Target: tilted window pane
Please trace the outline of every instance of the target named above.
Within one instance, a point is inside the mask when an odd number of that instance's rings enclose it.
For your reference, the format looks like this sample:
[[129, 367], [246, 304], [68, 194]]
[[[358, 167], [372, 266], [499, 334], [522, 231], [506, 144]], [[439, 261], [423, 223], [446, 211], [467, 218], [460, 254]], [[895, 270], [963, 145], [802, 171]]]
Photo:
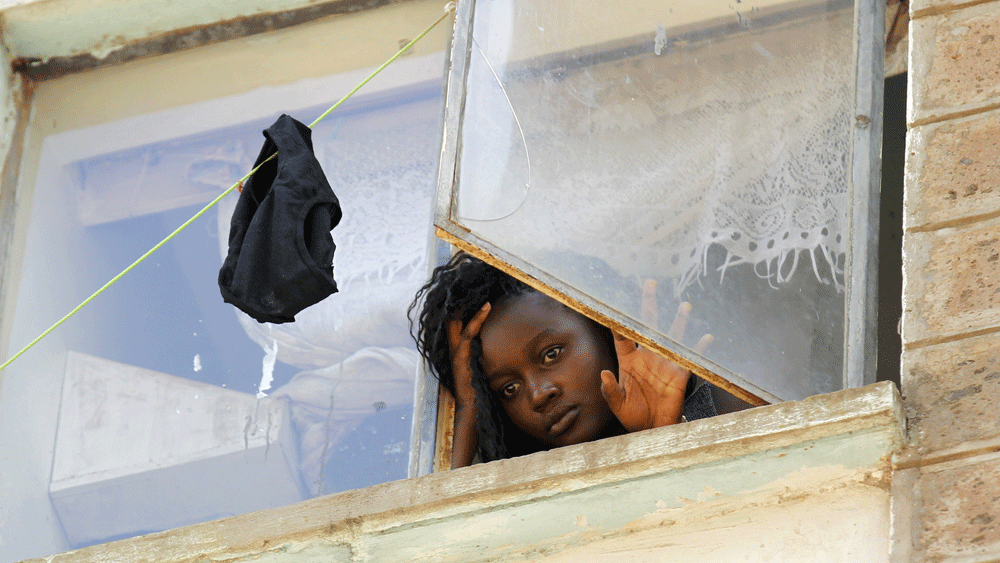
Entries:
[[465, 60], [468, 70], [456, 152], [455, 199], [445, 216], [471, 233], [453, 229], [454, 237], [483, 241], [509, 254], [515, 267], [533, 268], [565, 284], [569, 291], [602, 304], [624, 318], [639, 320], [640, 287], [647, 278], [658, 282], [659, 327], [650, 327], [661, 341], [681, 301], [691, 302], [693, 310], [684, 344], [690, 346], [707, 332], [716, 338], [703, 357], [722, 368], [722, 376], [762, 391], [769, 400], [795, 399], [843, 388], [845, 286], [847, 282], [855, 93], [855, 15], [853, 2], [602, 2], [603, 18], [576, 2], [476, 2]]

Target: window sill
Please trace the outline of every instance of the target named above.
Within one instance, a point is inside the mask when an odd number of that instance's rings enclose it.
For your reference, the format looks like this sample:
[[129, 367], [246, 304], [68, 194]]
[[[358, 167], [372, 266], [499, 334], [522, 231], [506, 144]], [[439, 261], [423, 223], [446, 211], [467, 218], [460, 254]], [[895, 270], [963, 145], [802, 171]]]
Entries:
[[533, 559], [551, 561], [607, 560], [612, 553], [628, 561], [711, 556], [708, 561], [782, 552], [811, 561], [888, 560], [890, 460], [902, 445], [904, 422], [897, 388], [888, 382], [536, 454], [313, 499], [293, 505], [93, 547], [48, 558], [53, 563], [74, 561], [223, 559], [357, 561], [495, 561]]

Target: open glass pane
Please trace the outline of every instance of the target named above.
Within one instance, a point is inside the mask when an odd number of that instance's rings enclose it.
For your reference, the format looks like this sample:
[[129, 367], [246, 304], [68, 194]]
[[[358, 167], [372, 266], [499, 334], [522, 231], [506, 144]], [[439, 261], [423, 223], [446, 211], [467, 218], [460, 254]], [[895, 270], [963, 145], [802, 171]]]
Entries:
[[[321, 495], [407, 477], [417, 359], [405, 311], [426, 276], [434, 178], [440, 127], [440, 57], [435, 57], [417, 81], [403, 71], [397, 87], [354, 98], [312, 131], [313, 147], [343, 208], [343, 221], [332, 231], [337, 248], [333, 269], [340, 291], [298, 314], [293, 324], [260, 324], [222, 300], [217, 283], [237, 194], [230, 195], [4, 371], [1, 407], [3, 454], [3, 476], [6, 501], [20, 507], [18, 521], [0, 521], [0, 531], [14, 552], [40, 555], [290, 503]], [[42, 150], [26, 242], [10, 348], [15, 351], [160, 240], [250, 169], [264, 141], [261, 133], [277, 115], [262, 116], [253, 94], [48, 137]], [[253, 121], [223, 123], [192, 136], [177, 121], [199, 115], [210, 121], [220, 108]], [[345, 89], [334, 78], [313, 107], [282, 108], [308, 124]], [[151, 132], [164, 138], [154, 142], [134, 141]]]
[[[852, 206], [868, 204], [852, 196], [855, 165], [869, 154], [852, 157], [856, 124], [856, 13], [853, 1], [807, 1], [604, 2], [599, 15], [577, 2], [506, 0], [465, 4], [459, 15], [453, 58], [453, 76], [450, 82], [445, 162], [439, 184], [438, 225], [450, 240], [521, 272], [572, 305], [635, 333], [676, 356], [698, 363], [707, 377], [756, 402], [796, 399], [845, 387], [845, 309], [850, 289], [852, 244], [868, 244], [868, 239], [852, 237]], [[639, 319], [641, 288], [646, 279], [657, 281], [659, 324]], [[675, 343], [664, 335], [680, 304], [686, 301], [694, 305], [685, 340]], [[699, 357], [687, 348], [708, 332], [716, 341]]]

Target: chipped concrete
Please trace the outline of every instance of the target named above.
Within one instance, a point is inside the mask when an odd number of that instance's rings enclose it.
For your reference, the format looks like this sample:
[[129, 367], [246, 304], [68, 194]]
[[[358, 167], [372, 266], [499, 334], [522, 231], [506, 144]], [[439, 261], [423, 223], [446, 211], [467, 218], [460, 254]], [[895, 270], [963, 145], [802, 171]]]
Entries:
[[258, 0], [254, 1], [236, 0], [177, 1], [139, 0], [125, 2], [110, 0], [38, 0], [18, 3], [3, 9], [3, 35], [14, 58], [22, 70], [33, 71], [38, 78], [99, 66], [104, 63], [116, 64], [144, 56], [157, 55], [292, 26], [323, 17], [368, 9], [390, 3], [394, 0]]
[[[878, 562], [887, 561], [887, 554], [881, 538], [866, 542], [858, 542], [857, 533], [862, 530], [881, 530], [887, 527], [884, 499], [872, 503], [871, 490], [846, 486], [841, 488], [821, 491], [804, 498], [790, 499], [774, 506], [760, 506], [750, 514], [745, 511], [736, 511], [705, 518], [701, 527], [689, 527], [669, 519], [667, 515], [650, 515], [650, 520], [661, 517], [660, 527], [640, 529], [631, 534], [566, 550], [555, 555], [538, 557], [536, 561], [545, 563], [623, 561], [634, 563], [658, 563], [664, 561], [738, 561], [759, 562], [782, 561], [806, 561], [818, 563], [853, 561]], [[669, 535], [670, 543], [663, 545], [663, 527], [674, 528]], [[824, 510], [819, 514], [815, 508], [821, 504]]]

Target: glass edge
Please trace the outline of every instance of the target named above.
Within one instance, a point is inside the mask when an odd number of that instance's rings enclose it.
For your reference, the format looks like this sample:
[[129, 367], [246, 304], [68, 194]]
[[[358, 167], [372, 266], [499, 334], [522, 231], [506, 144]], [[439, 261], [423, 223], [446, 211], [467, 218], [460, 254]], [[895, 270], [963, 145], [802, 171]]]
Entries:
[[[458, 0], [452, 32], [448, 39], [443, 91], [441, 143], [431, 227], [428, 233], [428, 277], [435, 266], [436, 244], [435, 227], [437, 223], [450, 217], [453, 197], [453, 188], [456, 175], [457, 152], [462, 111], [464, 107], [465, 87], [471, 38], [470, 28], [474, 11], [474, 0]], [[408, 477], [415, 477], [433, 473], [435, 465], [439, 403], [439, 391], [436, 379], [430, 376], [429, 367], [421, 361], [416, 375], [413, 425], [411, 429], [411, 447]]]
[[852, 123], [852, 161], [851, 206], [848, 228], [850, 240], [846, 268], [843, 382], [845, 389], [875, 383], [877, 358], [877, 272], [879, 233], [879, 211], [883, 96], [884, 84], [884, 48], [885, 2], [881, 0], [857, 0], [855, 7], [855, 60], [856, 64], [855, 113]]
[[471, 29], [474, 12], [475, 0], [459, 0], [457, 5], [453, 33], [451, 38], [445, 83], [442, 140], [435, 197], [435, 223], [450, 220], [455, 196], [455, 183], [458, 172], [458, 151], [460, 144], [459, 137], [464, 109], [472, 34]]
[[415, 380], [413, 414], [411, 430], [411, 445], [408, 466], [407, 477], [411, 478], [426, 475], [433, 472], [434, 453], [436, 445], [438, 398], [438, 387], [436, 379], [430, 376], [429, 369], [423, 361], [417, 367]]
[[465, 228], [450, 221], [436, 222], [437, 236], [494, 266], [579, 312], [670, 359], [711, 383], [755, 406], [777, 403], [786, 400], [761, 388], [722, 366], [694, 352], [613, 309], [512, 254], [474, 235]]
[[[415, 370], [413, 410], [411, 422], [410, 446], [407, 477], [414, 478], [432, 473], [434, 466], [434, 456], [437, 444], [438, 402], [439, 393], [437, 381], [430, 373], [430, 366], [421, 358]], [[438, 242], [433, 223], [433, 210], [428, 210], [432, 218], [426, 233], [427, 247], [425, 255], [426, 259], [425, 273], [428, 279], [436, 265], [437, 246]]]

